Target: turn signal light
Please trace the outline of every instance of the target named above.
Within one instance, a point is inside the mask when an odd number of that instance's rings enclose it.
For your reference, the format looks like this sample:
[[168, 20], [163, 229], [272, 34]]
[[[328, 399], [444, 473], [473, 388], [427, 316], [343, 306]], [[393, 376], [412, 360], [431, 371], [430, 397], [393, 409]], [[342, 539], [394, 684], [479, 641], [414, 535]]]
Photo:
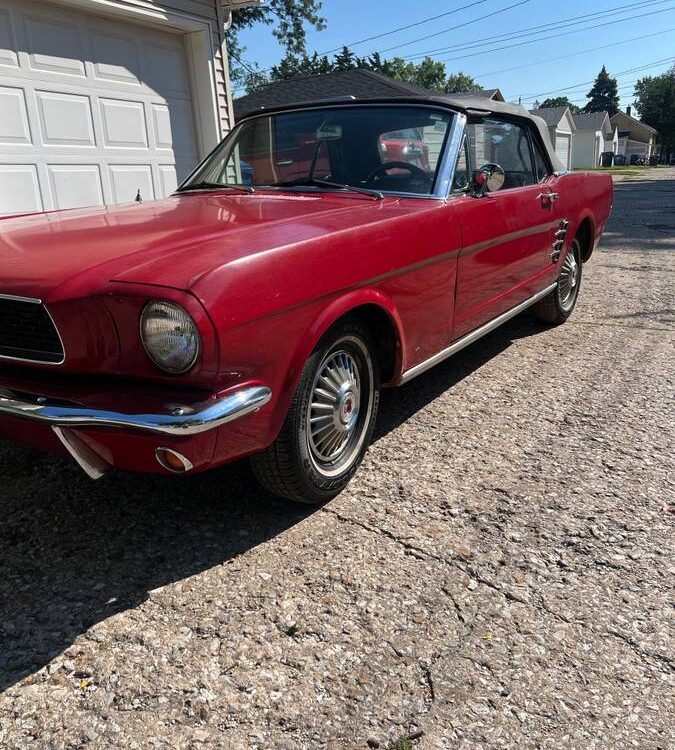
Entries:
[[183, 455], [171, 449], [161, 447], [156, 449], [156, 458], [159, 464], [164, 468], [173, 473], [180, 474], [189, 472], [193, 467], [192, 463]]

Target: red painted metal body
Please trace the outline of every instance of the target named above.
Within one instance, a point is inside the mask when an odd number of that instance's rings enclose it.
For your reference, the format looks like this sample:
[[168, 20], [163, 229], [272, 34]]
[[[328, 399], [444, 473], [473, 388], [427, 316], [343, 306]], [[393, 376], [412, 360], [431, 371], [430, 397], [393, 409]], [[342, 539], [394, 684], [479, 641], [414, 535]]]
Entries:
[[[63, 366], [0, 364], [0, 386], [55, 398], [69, 398], [91, 407], [140, 411], [160, 408], [167, 403], [203, 400], [249, 383], [271, 387], [273, 399], [259, 411], [210, 432], [190, 437], [162, 437], [113, 429], [77, 428], [76, 433], [112, 465], [136, 471], [163, 472], [153, 455], [158, 444], [181, 451], [199, 471], [249, 454], [268, 446], [278, 434], [305, 361], [325, 331], [340, 317], [364, 306], [375, 306], [386, 314], [398, 341], [395, 371], [390, 384], [458, 338], [553, 283], [559, 271], [550, 256], [555, 230], [564, 215], [570, 222], [568, 238], [573, 238], [583, 220], [590, 220], [593, 245], [602, 233], [611, 207], [611, 186], [606, 175], [568, 174], [550, 177], [549, 184], [503, 191], [481, 199], [459, 194], [444, 200], [389, 196], [378, 202], [357, 194], [260, 190], [252, 196], [226, 190], [179, 195], [159, 202], [105, 209], [78, 210], [0, 220], [0, 294], [39, 298], [47, 305], [64, 340], [67, 358]], [[160, 373], [145, 355], [138, 336], [139, 314], [146, 301], [157, 298], [180, 302], [195, 319], [204, 342], [198, 363], [188, 374], [178, 377]], [[48, 427], [0, 416], [0, 434], [55, 450], [63, 449]], [[560, 194], [561, 200], [548, 207], [538, 196], [549, 189]]]

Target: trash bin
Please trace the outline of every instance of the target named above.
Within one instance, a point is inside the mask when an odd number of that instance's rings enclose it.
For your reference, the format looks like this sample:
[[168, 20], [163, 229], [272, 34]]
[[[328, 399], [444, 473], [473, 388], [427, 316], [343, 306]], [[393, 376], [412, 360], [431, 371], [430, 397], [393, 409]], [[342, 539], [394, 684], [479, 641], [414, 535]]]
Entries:
[[601, 167], [609, 167], [613, 166], [614, 157], [614, 153], [611, 151], [605, 151], [607, 152], [602, 152], [601, 157]]
[[614, 166], [624, 166], [626, 162], [626, 158], [625, 155], [621, 154], [618, 154], [614, 155]]

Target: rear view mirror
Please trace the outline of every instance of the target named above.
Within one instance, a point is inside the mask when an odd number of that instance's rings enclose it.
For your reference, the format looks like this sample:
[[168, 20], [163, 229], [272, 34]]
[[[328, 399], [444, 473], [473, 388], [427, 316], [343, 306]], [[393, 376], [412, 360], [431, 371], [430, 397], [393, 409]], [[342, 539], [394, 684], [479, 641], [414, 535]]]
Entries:
[[503, 187], [505, 180], [505, 174], [504, 170], [499, 164], [489, 163], [480, 167], [476, 172], [473, 180], [472, 191], [475, 197], [482, 197], [489, 192], [495, 192], [499, 190]]
[[316, 137], [317, 141], [338, 140], [342, 138], [343, 131], [341, 125], [333, 124], [322, 124], [316, 132]]

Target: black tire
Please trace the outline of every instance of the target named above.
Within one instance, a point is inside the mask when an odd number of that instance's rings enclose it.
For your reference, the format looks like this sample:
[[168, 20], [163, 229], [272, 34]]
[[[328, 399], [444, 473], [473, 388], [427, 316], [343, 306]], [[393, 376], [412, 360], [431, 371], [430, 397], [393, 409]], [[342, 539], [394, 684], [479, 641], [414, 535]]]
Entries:
[[569, 318], [573, 311], [577, 301], [581, 284], [583, 268], [581, 246], [578, 239], [574, 238], [563, 260], [560, 273], [556, 287], [552, 292], [533, 306], [532, 310], [535, 316], [543, 322], [553, 325], [558, 325], [563, 323]]
[[[305, 365], [283, 427], [276, 441], [267, 449], [251, 457], [252, 468], [260, 484], [275, 495], [305, 504], [323, 504], [338, 495], [347, 485], [357, 470], [372, 438], [379, 402], [379, 373], [370, 332], [356, 320], [346, 319], [336, 325], [322, 338]], [[327, 451], [337, 439], [334, 457]], [[342, 387], [337, 381], [342, 377]]]

